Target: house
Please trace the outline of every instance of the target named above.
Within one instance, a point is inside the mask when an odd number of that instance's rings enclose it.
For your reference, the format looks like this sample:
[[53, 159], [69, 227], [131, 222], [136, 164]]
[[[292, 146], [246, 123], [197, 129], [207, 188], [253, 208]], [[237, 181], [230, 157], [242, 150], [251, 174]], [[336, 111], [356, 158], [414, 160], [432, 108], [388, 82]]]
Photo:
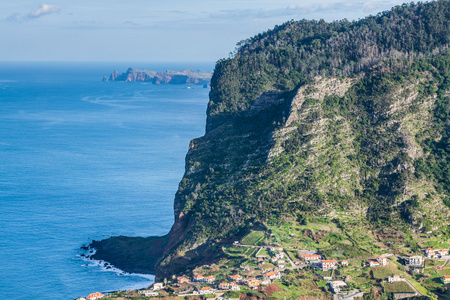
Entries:
[[257, 287], [261, 285], [261, 281], [255, 278], [251, 278], [247, 280], [247, 286], [251, 288]]
[[423, 257], [421, 256], [413, 256], [409, 257], [408, 261], [408, 265], [411, 266], [417, 266], [421, 267], [423, 264]]
[[298, 260], [299, 261], [294, 261], [294, 264], [297, 266], [303, 265], [303, 262]]
[[425, 252], [426, 256], [429, 258], [435, 258], [437, 254], [436, 255], [436, 251], [432, 248], [430, 247], [426, 249]]
[[277, 262], [278, 261], [278, 257], [272, 257], [271, 260], [273, 262]]
[[389, 276], [388, 278], [388, 282], [391, 283], [399, 281], [403, 281], [403, 279], [398, 275], [392, 275], [394, 276]]
[[203, 287], [199, 289], [199, 294], [203, 295], [206, 294], [214, 294], [215, 292], [215, 290], [210, 287]]
[[141, 293], [139, 294], [142, 294], [146, 297], [154, 297], [159, 296], [159, 293], [152, 290], [143, 290], [139, 292]]
[[259, 257], [258, 260], [258, 262], [263, 262], [265, 260], [261, 257]]
[[269, 279], [265, 279], [261, 281], [262, 286], [263, 285], [266, 286], [271, 284], [271, 280]]
[[87, 296], [87, 299], [89, 300], [93, 300], [100, 299], [104, 297], [105, 297], [105, 295], [99, 292], [95, 292], [97, 293], [92, 293], [88, 295], [90, 296]]
[[230, 288], [230, 284], [225, 282], [219, 284], [219, 289], [224, 290], [229, 290]]
[[421, 273], [420, 269], [417, 269], [417, 268], [413, 270], [413, 273], [416, 274], [420, 274]]
[[439, 257], [446, 256], [450, 253], [449, 252], [447, 249], [438, 249], [437, 248], [436, 253]]
[[322, 269], [322, 270], [327, 271], [325, 270], [335, 269], [336, 267], [336, 262], [333, 260], [322, 260], [320, 264], [320, 265]]
[[377, 260], [381, 266], [386, 266], [388, 262], [387, 258], [383, 256], [381, 256], [377, 258]]
[[284, 258], [284, 253], [281, 251], [277, 251], [279, 252], [275, 252], [275, 257], [279, 258], [280, 259]]
[[370, 267], [380, 266], [380, 263], [378, 261], [374, 260], [371, 260], [368, 262]]
[[301, 253], [300, 256], [304, 258], [305, 261], [317, 261], [322, 259], [321, 255], [315, 254], [310, 255], [310, 254]]
[[215, 281], [215, 277], [213, 276], [208, 276], [204, 277], [204, 282], [211, 283], [213, 283]]
[[269, 279], [271, 280], [276, 279], [280, 279], [281, 277], [281, 276], [280, 272], [276, 271], [273, 271], [263, 274], [264, 279]]
[[183, 277], [178, 277], [177, 280], [178, 283], [188, 283], [190, 282], [189, 278]]
[[230, 284], [230, 289], [233, 291], [240, 291], [240, 286], [237, 284], [233, 282], [231, 283]]
[[228, 276], [229, 280], [235, 281], [238, 282], [242, 281], [243, 277], [238, 274], [234, 275], [230, 275]]
[[340, 292], [343, 287], [347, 286], [347, 284], [345, 282], [341, 281], [331, 281], [333, 282], [329, 282], [330, 288], [334, 291], [332, 292], [336, 293]]
[[242, 266], [241, 264], [240, 268], [246, 271], [250, 271], [252, 269], [248, 266]]
[[441, 281], [444, 283], [450, 283], [450, 275], [446, 275], [443, 277], [441, 277]]
[[194, 275], [193, 278], [193, 282], [205, 282], [205, 278], [201, 275]]
[[341, 263], [342, 266], [348, 266], [348, 264], [349, 264], [347, 260], [342, 260]]
[[164, 287], [164, 283], [160, 282], [158, 283], [154, 283], [153, 285], [153, 289], [154, 291], [163, 289]]

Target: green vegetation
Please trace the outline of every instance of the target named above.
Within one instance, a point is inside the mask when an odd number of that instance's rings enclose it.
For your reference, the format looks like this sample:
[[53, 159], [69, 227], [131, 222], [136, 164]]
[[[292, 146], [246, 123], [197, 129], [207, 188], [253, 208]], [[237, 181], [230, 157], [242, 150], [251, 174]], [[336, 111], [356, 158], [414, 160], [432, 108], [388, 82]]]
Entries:
[[[441, 0], [427, 3], [412, 3], [357, 21], [291, 21], [240, 43], [233, 57], [218, 61], [212, 78], [206, 135], [191, 142], [186, 159], [186, 172], [179, 186], [175, 201], [175, 224], [160, 250], [165, 255], [156, 262], [157, 275], [162, 278], [227, 258], [230, 269], [245, 264], [256, 268], [256, 247], [232, 247], [233, 241], [238, 240], [245, 245], [283, 246], [291, 259], [298, 258], [297, 249], [319, 251], [329, 259], [364, 259], [388, 252], [409, 255], [417, 254], [423, 246], [448, 247], [450, 239], [450, 67], [450, 1]], [[334, 277], [352, 276], [352, 286], [372, 295], [382, 294], [384, 280], [390, 275], [410, 276], [394, 258], [389, 268], [361, 268], [361, 262], [351, 262], [349, 267], [340, 269]], [[279, 285], [284, 290], [275, 292], [273, 297], [330, 296], [325, 284], [311, 275], [291, 271]], [[423, 275], [410, 280], [424, 294], [441, 290], [436, 271], [428, 268]], [[151, 246], [137, 247], [131, 240], [129, 247], [118, 240], [121, 248], [142, 251]], [[217, 273], [224, 277], [230, 270], [221, 265]], [[259, 275], [261, 270], [250, 270], [248, 274]], [[135, 258], [129, 251], [122, 256]], [[385, 298], [393, 291], [387, 288]]]
[[384, 284], [384, 288], [385, 292], [390, 293], [412, 293], [416, 292], [405, 282], [402, 281], [398, 282], [388, 283]]
[[258, 241], [259, 242], [263, 240], [265, 236], [265, 232], [263, 231], [256, 231], [252, 230], [252, 231], [243, 238], [242, 237], [241, 244], [248, 245], [258, 245]]

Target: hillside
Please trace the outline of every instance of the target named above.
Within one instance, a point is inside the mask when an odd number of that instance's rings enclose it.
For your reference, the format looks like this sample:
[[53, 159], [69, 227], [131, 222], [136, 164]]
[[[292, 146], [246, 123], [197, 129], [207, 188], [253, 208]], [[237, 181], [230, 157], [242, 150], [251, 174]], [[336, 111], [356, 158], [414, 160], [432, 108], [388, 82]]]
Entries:
[[[148, 271], [155, 271], [159, 279], [225, 258], [223, 247], [249, 233], [255, 226], [262, 226], [267, 235], [283, 228], [299, 229], [299, 243], [311, 240], [319, 247], [323, 241], [342, 250], [344, 258], [405, 248], [413, 253], [427, 243], [448, 241], [450, 234], [449, 170], [450, 166], [449, 127], [450, 52], [447, 48], [450, 40], [450, 1], [438, 1], [398, 6], [389, 11], [354, 22], [291, 21], [240, 43], [233, 57], [218, 61], [212, 78], [205, 136], [191, 141], [186, 159], [186, 170], [176, 195], [174, 204], [175, 222], [166, 240], [167, 244], [155, 266], [149, 264]], [[304, 225], [309, 223], [337, 228], [306, 231]], [[132, 268], [132, 263], [123, 262], [119, 267]], [[98, 258], [103, 258], [106, 251], [98, 251]]]

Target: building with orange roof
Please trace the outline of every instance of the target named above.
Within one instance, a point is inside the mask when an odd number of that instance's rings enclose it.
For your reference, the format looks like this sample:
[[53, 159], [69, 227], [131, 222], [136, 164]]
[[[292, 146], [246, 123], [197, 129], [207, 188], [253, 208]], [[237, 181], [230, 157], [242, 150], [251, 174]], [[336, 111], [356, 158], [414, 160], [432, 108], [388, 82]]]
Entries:
[[383, 256], [381, 256], [377, 258], [377, 260], [380, 264], [382, 266], [386, 266], [388, 262], [387, 258]]
[[230, 284], [226, 282], [221, 283], [219, 285], [219, 289], [224, 290], [229, 290], [230, 286]]
[[321, 255], [317, 254], [309, 254], [301, 253], [300, 256], [304, 258], [305, 261], [317, 261], [321, 259], [322, 257]]
[[188, 283], [190, 282], [189, 278], [183, 277], [178, 277], [177, 280], [178, 283]]
[[450, 275], [446, 275], [443, 277], [441, 277], [441, 281], [444, 283], [450, 283]]
[[87, 296], [87, 299], [89, 300], [93, 300], [100, 299], [104, 297], [105, 297], [105, 295], [99, 292], [95, 292], [97, 293], [92, 293], [88, 295], [90, 296]]
[[207, 276], [205, 277], [204, 278], [204, 282], [213, 283], [215, 281], [215, 277], [213, 276]]
[[240, 291], [240, 286], [237, 284], [233, 282], [231, 282], [230, 285], [230, 289], [233, 291]]
[[321, 268], [326, 271], [327, 270], [334, 269], [338, 266], [336, 266], [336, 261], [332, 260], [322, 260], [320, 263]]
[[271, 280], [275, 279], [279, 279], [281, 276], [280, 272], [276, 271], [270, 271], [272, 272], [268, 272], [264, 274], [263, 275], [264, 279], [271, 279]]
[[243, 279], [241, 275], [237, 274], [235, 275], [229, 275], [228, 278], [233, 281], [242, 281], [242, 279]]

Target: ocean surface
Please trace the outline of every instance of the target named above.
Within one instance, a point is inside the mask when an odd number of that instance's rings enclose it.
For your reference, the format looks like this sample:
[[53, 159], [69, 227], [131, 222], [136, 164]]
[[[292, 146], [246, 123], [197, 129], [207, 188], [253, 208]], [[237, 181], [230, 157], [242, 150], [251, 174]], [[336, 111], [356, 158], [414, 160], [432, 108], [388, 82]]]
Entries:
[[178, 70], [188, 67], [211, 70], [214, 64], [108, 63], [0, 63], [0, 299], [73, 299], [97, 291], [104, 292], [145, 287], [152, 283], [153, 276], [120, 275], [82, 259], [80, 247], [92, 240], [103, 239], [113, 235], [146, 236], [167, 234], [173, 222], [173, 199], [184, 170], [184, 160], [190, 140], [204, 134], [206, 111], [209, 90], [200, 86], [166, 85], [120, 82], [101, 82], [103, 75], [109, 75], [115, 69], [122, 73], [129, 67], [150, 69], [159, 71]]

